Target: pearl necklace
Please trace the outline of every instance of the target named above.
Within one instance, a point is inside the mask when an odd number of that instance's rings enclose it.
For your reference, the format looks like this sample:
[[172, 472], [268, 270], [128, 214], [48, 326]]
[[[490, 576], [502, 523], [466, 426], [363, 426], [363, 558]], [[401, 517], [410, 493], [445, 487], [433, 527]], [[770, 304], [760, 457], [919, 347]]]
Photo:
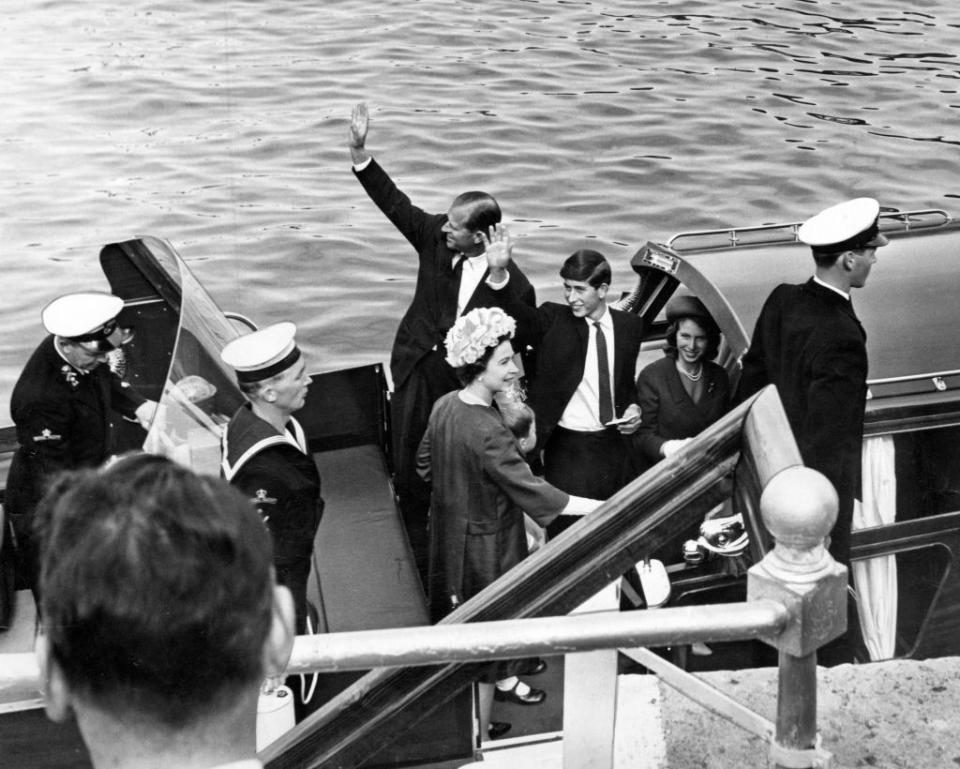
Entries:
[[691, 374], [681, 365], [678, 366], [679, 370], [692, 382], [698, 382], [702, 378], [703, 372], [703, 366], [701, 362], [698, 370], [696, 374]]

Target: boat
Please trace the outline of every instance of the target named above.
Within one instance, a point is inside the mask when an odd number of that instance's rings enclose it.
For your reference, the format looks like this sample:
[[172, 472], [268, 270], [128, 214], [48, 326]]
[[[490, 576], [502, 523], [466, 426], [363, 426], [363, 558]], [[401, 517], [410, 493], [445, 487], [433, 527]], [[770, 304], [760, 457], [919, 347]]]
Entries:
[[[920, 658], [960, 653], [956, 626], [960, 621], [960, 439], [960, 354], [940, 345], [953, 314], [950, 292], [953, 256], [960, 242], [960, 225], [942, 210], [883, 211], [880, 229], [890, 240], [857, 307], [867, 329], [872, 372], [865, 426], [866, 438], [892, 446], [879, 466], [897, 483], [897, 517], [853, 533], [854, 561], [896, 563], [893, 657]], [[389, 457], [389, 394], [383, 366], [373, 364], [315, 375], [300, 419], [321, 471], [327, 503], [310, 590], [325, 632], [428, 624], [425, 603], [392, 492]], [[735, 503], [749, 536], [747, 559], [756, 563], [772, 545], [758, 512], [760, 469], [738, 459], [742, 410], [709, 429], [691, 445], [683, 472], [654, 467], [609, 503], [616, 508], [596, 531], [617, 547], [567, 548], [577, 560], [562, 571], [546, 548], [458, 611], [452, 622], [566, 613], [615, 575], [670, 543], [677, 555], [667, 566], [671, 587], [668, 607], [744, 600], [744, 574], [718, 567], [719, 559], [686, 560], [676, 537], [716, 504], [724, 476], [737, 472]], [[111, 291], [125, 300], [121, 324], [137, 327], [136, 339], [125, 350], [126, 377], [146, 395], [160, 401], [162, 415], [146, 436], [133, 425], [120, 432], [116, 451], [144, 447], [209, 473], [219, 473], [219, 430], [243, 399], [217, 351], [253, 324], [241, 315], [222, 311], [167, 240], [146, 237], [105, 245], [99, 259]], [[305, 756], [337, 766], [433, 766], [474, 756], [476, 744], [467, 664], [413, 674], [349, 673], [321, 676], [316, 695], [326, 702], [320, 717], [267, 754], [269, 767], [295, 766]], [[676, 234], [665, 243], [644, 243], [630, 261], [638, 283], [620, 304], [648, 322], [640, 366], [662, 356], [666, 327], [662, 308], [678, 289], [699, 296], [720, 324], [725, 340], [718, 359], [734, 379], [761, 304], [775, 283], [803, 281], [810, 273], [809, 249], [797, 240], [798, 222]], [[76, 730], [47, 723], [34, 692], [0, 688], [0, 739], [24, 767], [88, 767]], [[685, 647], [665, 647], [660, 654], [689, 669], [767, 664], [770, 649], [756, 643], [729, 642], [707, 658], [686, 654]], [[16, 448], [12, 428], [0, 428], [0, 450], [8, 455]], [[546, 573], [559, 585], [548, 599], [541, 596]], [[903, 319], [919, 316], [924, 328], [903, 328]], [[633, 608], [646, 608], [643, 593], [633, 595]], [[788, 428], [780, 426], [784, 446], [793, 445]], [[430, 698], [411, 693], [430, 682]], [[873, 310], [871, 296], [883, 298]]]

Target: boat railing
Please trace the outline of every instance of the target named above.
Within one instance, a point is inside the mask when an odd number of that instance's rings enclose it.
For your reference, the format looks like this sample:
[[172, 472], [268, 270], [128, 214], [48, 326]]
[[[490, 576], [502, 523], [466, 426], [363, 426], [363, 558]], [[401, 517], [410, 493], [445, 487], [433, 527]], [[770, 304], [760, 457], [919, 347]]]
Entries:
[[[678, 233], [669, 238], [665, 245], [679, 253], [720, 249], [799, 243], [798, 232], [802, 222], [793, 222], [752, 226], [701, 230]], [[949, 214], [941, 209], [919, 209], [910, 211], [881, 211], [879, 224], [881, 231], [885, 234], [941, 227], [951, 221]]]
[[929, 380], [934, 390], [941, 391], [948, 389], [946, 379], [960, 375], [960, 369], [953, 369], [951, 370], [946, 370], [882, 378], [870, 379], [866, 382], [869, 387], [908, 383]]

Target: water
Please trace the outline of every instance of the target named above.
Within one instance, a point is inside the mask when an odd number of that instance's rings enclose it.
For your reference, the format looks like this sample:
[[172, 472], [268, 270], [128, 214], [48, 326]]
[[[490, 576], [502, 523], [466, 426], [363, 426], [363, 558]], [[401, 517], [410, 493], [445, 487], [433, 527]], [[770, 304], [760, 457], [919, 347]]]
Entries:
[[63, 290], [106, 287], [96, 260], [101, 245], [145, 233], [169, 238], [224, 308], [245, 312], [260, 323], [292, 318], [302, 327], [313, 371], [387, 359], [396, 324], [412, 294], [416, 257], [352, 179], [345, 139], [351, 105], [364, 99], [373, 115], [368, 147], [421, 207], [442, 212], [457, 192], [478, 187], [496, 194], [518, 243], [516, 255], [544, 299], [557, 296], [557, 265], [572, 251], [587, 244], [609, 255], [617, 290], [631, 287], [628, 259], [642, 242], [690, 229], [796, 220], [846, 196], [871, 195], [897, 208], [941, 207], [960, 215], [959, 6], [953, 1], [861, 0], [855, 4], [825, 0], [605, 2], [494, 0], [476, 4], [409, 0], [398, 2], [147, 2], [7, 0], [0, 11], [0, 250], [0, 424], [8, 423], [7, 397], [23, 362], [43, 336], [38, 309]]

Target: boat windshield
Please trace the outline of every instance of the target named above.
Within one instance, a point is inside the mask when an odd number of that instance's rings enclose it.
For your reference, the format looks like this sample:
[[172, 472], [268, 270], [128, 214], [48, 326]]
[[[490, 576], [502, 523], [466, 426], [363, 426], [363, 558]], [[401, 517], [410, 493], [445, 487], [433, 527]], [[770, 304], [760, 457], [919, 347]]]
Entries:
[[229, 418], [244, 400], [236, 384], [232, 371], [220, 361], [219, 352], [227, 342], [238, 336], [238, 332], [169, 244], [155, 239], [145, 239], [147, 245], [161, 267], [180, 290], [181, 300], [176, 337], [157, 412], [143, 445], [144, 451], [163, 455], [200, 473], [215, 475], [220, 473], [221, 434]]

